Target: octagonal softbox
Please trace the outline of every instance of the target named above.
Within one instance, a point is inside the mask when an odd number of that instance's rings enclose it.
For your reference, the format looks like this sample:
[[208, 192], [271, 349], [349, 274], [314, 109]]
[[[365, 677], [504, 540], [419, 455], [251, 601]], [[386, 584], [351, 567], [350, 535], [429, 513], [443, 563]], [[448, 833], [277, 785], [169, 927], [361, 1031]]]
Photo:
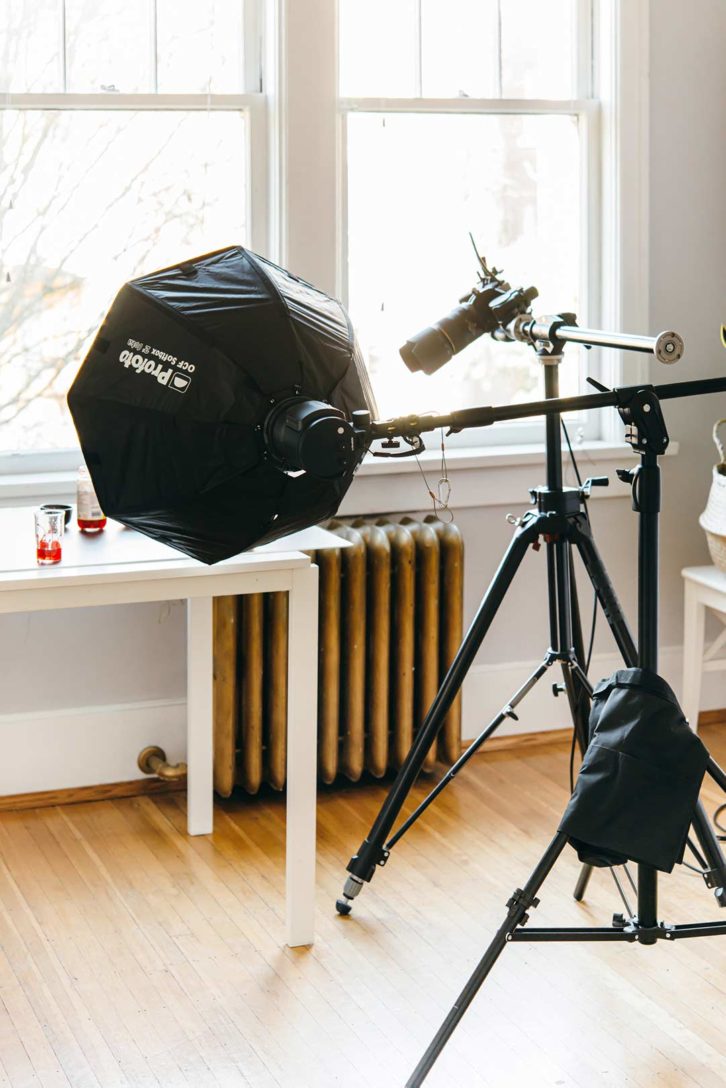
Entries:
[[265, 422], [275, 404], [296, 396], [326, 402], [349, 417], [355, 409], [375, 410], [370, 385], [347, 314], [339, 302], [259, 256], [236, 246], [131, 281], [120, 290], [68, 394], [68, 402], [100, 504], [107, 515], [204, 562], [212, 563], [335, 514], [364, 451], [356, 451], [340, 474], [332, 478], [291, 470], [270, 456], [265, 441]]

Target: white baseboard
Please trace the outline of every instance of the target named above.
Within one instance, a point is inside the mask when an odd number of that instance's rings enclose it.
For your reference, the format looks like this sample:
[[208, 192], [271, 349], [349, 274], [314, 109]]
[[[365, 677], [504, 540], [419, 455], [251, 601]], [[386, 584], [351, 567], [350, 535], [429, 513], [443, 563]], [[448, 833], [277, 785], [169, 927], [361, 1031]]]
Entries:
[[186, 736], [186, 706], [184, 700], [162, 700], [110, 706], [87, 706], [60, 710], [0, 715], [0, 750], [4, 754], [0, 769], [0, 795], [62, 789], [125, 781], [144, 777], [136, 763], [139, 752], [148, 745], [156, 744], [163, 748], [172, 763], [185, 758]]
[[[4, 756], [0, 770], [0, 795], [90, 786], [144, 777], [135, 763], [141, 749], [150, 744], [159, 744], [173, 763], [186, 757], [186, 704], [182, 698], [108, 706], [88, 706], [60, 710], [0, 715], [0, 749]], [[527, 661], [473, 666], [466, 680], [463, 708], [463, 736], [469, 738], [475, 737], [500, 708], [507, 703], [538, 663]], [[566, 696], [552, 697], [552, 684], [561, 680], [561, 669], [554, 665], [517, 709], [519, 721], [508, 721], [500, 728], [500, 735], [560, 729], [570, 725]], [[726, 703], [722, 673], [704, 673], [701, 709], [721, 709]], [[661, 650], [661, 671], [679, 695], [681, 685], [682, 647], [669, 647]], [[590, 672], [594, 680], [608, 675], [621, 665], [616, 654], [596, 655]]]
[[[473, 666], [465, 683], [463, 703], [463, 737], [468, 739], [474, 738], [509, 700], [539, 664], [535, 661]], [[509, 735], [569, 728], [571, 723], [566, 695], [554, 698], [551, 685], [562, 681], [561, 668], [555, 664], [517, 708], [518, 721], [507, 720], [500, 728], [498, 735]], [[660, 671], [680, 699], [682, 684], [682, 646], [662, 648], [660, 652]], [[726, 705], [723, 674], [704, 672], [702, 684], [701, 710], [720, 709]], [[594, 655], [589, 674], [595, 683], [623, 666], [620, 657], [615, 653]]]

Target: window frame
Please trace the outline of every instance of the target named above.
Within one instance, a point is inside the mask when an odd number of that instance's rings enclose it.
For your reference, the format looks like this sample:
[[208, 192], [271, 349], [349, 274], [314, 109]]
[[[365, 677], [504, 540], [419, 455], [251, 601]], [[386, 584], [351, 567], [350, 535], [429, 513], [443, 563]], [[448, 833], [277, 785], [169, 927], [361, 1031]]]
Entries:
[[[271, 245], [269, 194], [270, 190], [268, 140], [268, 101], [263, 89], [264, 83], [262, 50], [265, 0], [243, 0], [245, 89], [233, 94], [198, 93], [126, 93], [114, 91], [91, 93], [70, 93], [63, 90], [40, 93], [0, 92], [0, 110], [111, 111], [159, 112], [168, 111], [195, 112], [205, 113], [227, 111], [246, 114], [247, 126], [246, 170], [246, 222], [250, 224], [249, 245], [254, 251], [267, 252]], [[77, 467], [81, 459], [80, 446], [62, 449], [0, 452], [0, 478], [53, 473], [66, 473]], [[64, 46], [61, 59], [62, 81], [66, 79]], [[63, 35], [63, 5], [61, 5], [61, 23], [59, 31]]]
[[[594, 256], [598, 251], [601, 222], [598, 177], [600, 166], [599, 105], [594, 99], [582, 97], [568, 100], [527, 99], [345, 98], [338, 101], [341, 132], [340, 177], [339, 182], [342, 213], [339, 266], [339, 295], [347, 306], [348, 300], [348, 260], [346, 218], [347, 168], [347, 122], [352, 113], [501, 116], [568, 116], [577, 120], [579, 144], [579, 189], [581, 197], [578, 213], [581, 243], [579, 278], [580, 296], [583, 300], [589, 327], [598, 327], [600, 306], [599, 273]], [[524, 445], [542, 440], [544, 421], [523, 421], [488, 429], [484, 428], [472, 429], [450, 436], [450, 446]], [[584, 440], [601, 438], [599, 420], [591, 413], [576, 418], [572, 423]], [[599, 359], [596, 355], [587, 371], [597, 378], [600, 372]], [[476, 265], [472, 259], [471, 284], [476, 281]], [[577, 392], [583, 392], [584, 376], [580, 373]], [[403, 365], [400, 359], [394, 355], [391, 365]], [[455, 292], [449, 301], [452, 308], [458, 300]], [[454, 358], [447, 366], [465, 365]], [[460, 284], [461, 294], [470, 284]], [[433, 313], [432, 320], [441, 316]]]
[[[237, 95], [0, 95], [0, 108], [64, 108], [74, 99], [73, 108], [170, 108], [247, 110], [249, 118], [248, 159], [249, 245], [340, 298], [344, 289], [344, 115], [337, 98], [337, 0], [245, 0], [245, 93]], [[648, 0], [592, 0], [592, 24], [581, 35], [594, 41], [593, 90], [596, 100], [585, 98], [555, 105], [563, 113], [575, 103], [589, 132], [582, 142], [589, 149], [582, 167], [589, 172], [587, 271], [600, 303], [592, 302], [588, 320], [608, 328], [648, 333]], [[80, 452], [76, 450], [0, 453], [0, 475], [62, 473], [76, 466]], [[599, 369], [600, 379], [610, 384], [645, 381], [650, 367], [645, 357], [604, 352]], [[531, 100], [420, 100], [470, 110], [484, 105], [521, 112]], [[604, 443], [621, 440], [617, 418], [602, 412], [596, 433]], [[504, 436], [497, 431], [491, 440], [502, 445]], [[528, 441], [521, 430], [515, 441]], [[378, 107], [389, 100], [373, 99]]]
[[[284, 27], [281, 63], [285, 69], [284, 102], [296, 121], [282, 136], [286, 169], [284, 185], [289, 197], [280, 254], [284, 264], [345, 300], [346, 289], [345, 214], [345, 117], [353, 109], [377, 111], [387, 107], [415, 113], [429, 107], [436, 112], [552, 112], [576, 114], [583, 129], [581, 141], [581, 174], [586, 226], [582, 249], [583, 272], [590, 284], [587, 321], [592, 326], [636, 332], [648, 332], [648, 0], [576, 0], [581, 10], [592, 14], [579, 20], [578, 75], [580, 98], [571, 100], [337, 98], [337, 4], [329, 0], [280, 0]], [[590, 353], [587, 372], [611, 384], [646, 380], [648, 360], [630, 355], [625, 363], [620, 352]], [[542, 431], [526, 425], [469, 433], [464, 442], [470, 446], [521, 444], [542, 440]], [[620, 439], [618, 421], [609, 413], [599, 412], [584, 424], [584, 439], [609, 442]], [[323, 226], [313, 247], [309, 231], [299, 229], [298, 210], [316, 213]], [[303, 73], [294, 57], [290, 66], [285, 47], [292, 36], [298, 57], [314, 55], [316, 63]], [[314, 115], [303, 104], [314, 100], [319, 108]], [[332, 208], [335, 212], [335, 232], [329, 228]], [[583, 58], [591, 48], [593, 61], [585, 65]], [[290, 195], [290, 179], [295, 178], [295, 191]], [[335, 186], [331, 185], [331, 167], [335, 168]]]

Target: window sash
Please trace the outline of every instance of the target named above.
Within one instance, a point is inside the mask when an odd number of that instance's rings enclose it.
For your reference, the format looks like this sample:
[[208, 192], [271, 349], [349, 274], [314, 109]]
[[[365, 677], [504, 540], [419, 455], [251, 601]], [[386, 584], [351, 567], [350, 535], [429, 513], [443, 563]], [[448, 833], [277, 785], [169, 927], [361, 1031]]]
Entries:
[[[649, 332], [648, 179], [648, 102], [649, 0], [577, 0], [579, 8], [577, 64], [577, 84], [580, 97], [573, 103], [540, 103], [545, 106], [583, 108], [588, 132], [580, 145], [588, 160], [581, 167], [589, 173], [588, 184], [580, 190], [588, 204], [587, 233], [583, 237], [583, 261], [587, 251], [587, 275], [590, 286], [588, 323], [608, 329]], [[594, 350], [588, 355], [588, 373], [597, 374], [607, 385], [647, 381], [650, 363], [644, 355]], [[345, 107], [356, 105], [356, 99], [345, 99], [340, 102], [338, 138], [339, 184], [339, 228], [341, 240], [346, 186], [344, 163]], [[607, 442], [622, 442], [622, 428], [615, 412], [592, 412], [587, 428]], [[465, 111], [483, 104], [494, 109], [509, 109], [510, 101], [450, 99], [441, 104], [443, 109]], [[343, 247], [327, 254], [328, 268], [335, 267], [337, 290], [343, 292], [344, 255]], [[322, 18], [327, 0], [297, 0], [301, 8], [316, 9]], [[335, 20], [330, 16], [322, 22], [334, 49], [337, 45]], [[489, 441], [502, 442], [502, 433], [490, 436]], [[526, 442], [524, 429], [513, 440]], [[416, 100], [407, 99], [407, 108], [416, 108]], [[519, 110], [524, 103], [517, 99], [512, 106]], [[531, 439], [541, 441], [541, 431]]]
[[[247, 183], [247, 221], [250, 225], [249, 246], [259, 252], [269, 252], [272, 246], [268, 121], [270, 97], [264, 90], [264, 70], [267, 59], [264, 49], [274, 23], [274, 0], [244, 0], [244, 51], [245, 91], [233, 94], [182, 93], [157, 93], [129, 94], [117, 92], [83, 93], [54, 92], [41, 94], [5, 92], [0, 95], [0, 109], [25, 110], [173, 111], [196, 112], [228, 111], [245, 113], [248, 121], [246, 159]], [[16, 476], [73, 471], [81, 461], [80, 448], [0, 453], [0, 475]], [[271, 75], [274, 66], [267, 64]]]
[[[600, 302], [598, 254], [601, 218], [598, 177], [600, 170], [600, 103], [592, 98], [566, 100], [518, 99], [341, 97], [338, 103], [340, 151], [340, 178], [339, 183], [341, 218], [339, 245], [339, 290], [344, 303], [348, 305], [347, 154], [347, 118], [352, 114], [369, 112], [373, 113], [475, 115], [557, 115], [577, 118], [580, 141], [579, 190], [581, 199], [578, 213], [581, 243], [580, 249], [579, 296], [582, 301], [581, 311], [590, 327], [597, 327], [600, 320]], [[451, 446], [478, 446], [531, 443], [543, 440], [543, 422], [530, 420], [489, 428], [470, 429], [447, 439]], [[568, 421], [572, 431], [586, 440], [602, 438], [602, 421], [597, 413], [585, 413]], [[600, 355], [593, 350], [588, 357], [587, 373], [598, 379], [600, 375]], [[580, 374], [579, 386], [584, 388], [584, 375]], [[458, 360], [452, 359], [448, 365], [455, 367]], [[472, 264], [472, 282], [476, 271]]]
[[246, 93], [234, 94], [175, 93], [165, 94], [148, 93], [140, 94], [128, 94], [116, 92], [82, 93], [53, 92], [43, 93], [25, 93], [3, 92], [0, 96], [0, 109], [49, 109], [68, 110], [77, 109], [110, 111], [115, 109], [122, 110], [190, 110], [207, 111], [223, 109], [234, 110], [249, 108], [263, 95]]
[[269, 198], [270, 180], [268, 144], [268, 96], [261, 91], [236, 94], [134, 94], [111, 93], [79, 94], [59, 93], [39, 94], [29, 93], [0, 95], [0, 109], [19, 110], [60, 110], [160, 112], [164, 111], [203, 112], [229, 111], [246, 113], [249, 124], [249, 133], [246, 159], [248, 200], [247, 221], [250, 225], [249, 247], [261, 253], [270, 252], [271, 245], [270, 202]]
[[[600, 198], [601, 144], [600, 102], [593, 97], [595, 82], [594, 0], [576, 0], [575, 86], [579, 97], [575, 99], [439, 98], [423, 97], [421, 65], [418, 72], [418, 96], [407, 98], [341, 96], [338, 101], [339, 176], [338, 180], [339, 236], [337, 259], [337, 285], [344, 302], [348, 302], [347, 159], [347, 117], [355, 112], [504, 115], [566, 115], [577, 117], [580, 145], [579, 207], [580, 247], [579, 295], [589, 326], [597, 326], [602, 318], [599, 254], [601, 249], [602, 210]], [[474, 429], [449, 437], [450, 445], [477, 446], [532, 443], [543, 440], [543, 421], [524, 421], [487, 429]], [[601, 413], [588, 413], [571, 420], [571, 433], [588, 440], [602, 438], [604, 433]], [[602, 368], [598, 353], [592, 351], [588, 360], [588, 373], [599, 378]], [[422, 39], [421, 7], [419, 2], [417, 30], [419, 59]], [[584, 374], [580, 374], [580, 385], [584, 385]], [[455, 358], [449, 365], [456, 366]]]
[[[337, 5], [329, 0], [246, 0], [246, 95], [67, 95], [37, 96], [14, 94], [0, 96], [0, 108], [147, 108], [248, 109], [252, 246], [340, 297], [343, 288], [344, 158], [342, 153], [346, 112], [366, 107], [378, 110], [397, 101], [382, 99], [337, 99]], [[648, 0], [579, 0], [578, 99], [566, 102], [450, 99], [440, 103], [440, 108], [459, 112], [483, 107], [495, 113], [539, 107], [577, 113], [587, 126], [588, 191], [591, 201], [586, 244], [592, 293], [588, 321], [613, 329], [648, 332], [648, 191], [647, 142]], [[624, 378], [630, 383], [647, 379], [647, 359], [603, 352], [600, 377], [610, 385]], [[49, 463], [61, 470], [77, 452], [60, 451], [42, 454], [9, 454], [0, 461], [0, 473], [13, 465], [18, 472], [44, 471]], [[600, 433], [604, 439], [621, 438], [616, 419], [602, 419]], [[437, 100], [405, 100], [408, 109], [430, 108]], [[594, 63], [584, 62], [592, 45]]]
[[[25, 110], [162, 112], [166, 110], [203, 113], [226, 111], [247, 114], [248, 132], [246, 153], [247, 189], [246, 221], [250, 224], [249, 246], [255, 251], [267, 252], [269, 244], [269, 216], [266, 119], [267, 107], [265, 95], [259, 92], [229, 95], [183, 94], [123, 94], [119, 93], [73, 94], [59, 92], [50, 94], [6, 94], [0, 97], [0, 109]], [[78, 446], [56, 450], [16, 451], [0, 453], [0, 475], [15, 476], [51, 472], [67, 472], [77, 467], [82, 457]]]

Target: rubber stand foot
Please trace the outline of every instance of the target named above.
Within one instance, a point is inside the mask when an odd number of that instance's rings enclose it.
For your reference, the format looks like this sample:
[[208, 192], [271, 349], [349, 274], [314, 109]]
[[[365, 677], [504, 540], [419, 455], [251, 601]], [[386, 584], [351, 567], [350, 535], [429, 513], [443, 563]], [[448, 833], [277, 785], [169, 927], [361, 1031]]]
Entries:
[[352, 908], [352, 904], [344, 898], [338, 898], [336, 901], [336, 910], [340, 915], [345, 916], [350, 915]]

